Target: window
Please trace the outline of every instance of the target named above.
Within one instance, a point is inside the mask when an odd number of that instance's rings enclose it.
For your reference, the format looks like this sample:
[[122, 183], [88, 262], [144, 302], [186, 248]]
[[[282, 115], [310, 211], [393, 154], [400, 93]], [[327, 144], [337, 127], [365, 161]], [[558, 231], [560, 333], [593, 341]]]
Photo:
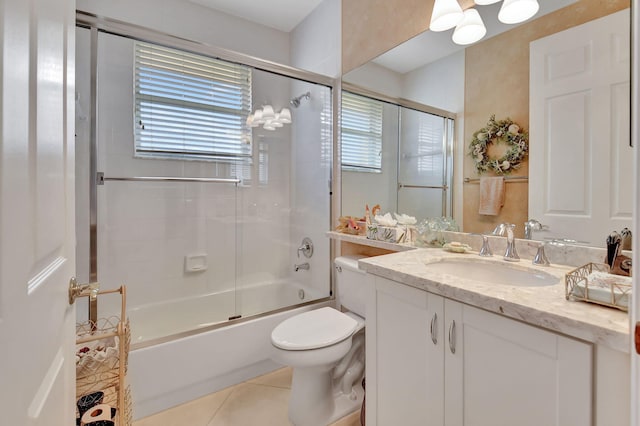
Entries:
[[341, 130], [342, 168], [346, 170], [377, 172], [381, 172], [382, 154], [382, 132], [383, 102], [346, 92], [342, 93], [342, 117]]
[[230, 160], [251, 159], [251, 129], [246, 124], [246, 119], [251, 110], [251, 69], [245, 66], [147, 43], [137, 42], [135, 52], [135, 151], [137, 156], [218, 160]]

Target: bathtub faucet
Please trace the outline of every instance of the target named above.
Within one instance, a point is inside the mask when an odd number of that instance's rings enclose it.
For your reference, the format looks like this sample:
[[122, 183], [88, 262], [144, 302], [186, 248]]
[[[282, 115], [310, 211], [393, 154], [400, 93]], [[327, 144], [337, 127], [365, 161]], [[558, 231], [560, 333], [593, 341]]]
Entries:
[[294, 271], [297, 272], [302, 269], [305, 270], [309, 270], [310, 268], [310, 266], [308, 262], [304, 262], [306, 263], [299, 264], [295, 264], [294, 267]]

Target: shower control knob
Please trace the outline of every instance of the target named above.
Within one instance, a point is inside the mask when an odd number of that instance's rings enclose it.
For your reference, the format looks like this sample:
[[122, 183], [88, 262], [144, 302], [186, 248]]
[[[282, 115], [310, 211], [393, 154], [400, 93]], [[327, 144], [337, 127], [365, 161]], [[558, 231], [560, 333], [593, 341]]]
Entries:
[[299, 259], [301, 253], [307, 258], [311, 258], [313, 254], [313, 245], [312, 240], [308, 237], [304, 237], [300, 246], [298, 247], [297, 252], [297, 256]]

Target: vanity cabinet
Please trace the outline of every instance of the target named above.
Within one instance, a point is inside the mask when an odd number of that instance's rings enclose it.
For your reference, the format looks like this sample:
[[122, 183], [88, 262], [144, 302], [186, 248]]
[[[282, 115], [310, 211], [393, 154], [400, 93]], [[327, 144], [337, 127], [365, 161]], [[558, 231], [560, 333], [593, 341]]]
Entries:
[[367, 425], [459, 425], [580, 426], [592, 424], [592, 345], [544, 330], [380, 277], [369, 275], [371, 287], [367, 320]]
[[[443, 334], [444, 322], [444, 301], [442, 297], [376, 277], [375, 294], [375, 326], [370, 329], [369, 312], [367, 316], [366, 338], [367, 344], [367, 425], [444, 425], [444, 338]], [[370, 415], [368, 409], [375, 400], [376, 415]], [[374, 367], [374, 381], [370, 382], [370, 366]], [[375, 386], [376, 399], [371, 398], [371, 386]], [[371, 357], [377, 357], [376, 366], [371, 366]]]

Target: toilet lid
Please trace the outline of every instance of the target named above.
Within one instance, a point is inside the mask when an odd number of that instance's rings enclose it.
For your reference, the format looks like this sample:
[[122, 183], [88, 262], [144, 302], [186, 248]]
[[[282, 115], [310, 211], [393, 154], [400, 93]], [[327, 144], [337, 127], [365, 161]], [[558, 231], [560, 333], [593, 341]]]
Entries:
[[284, 321], [273, 330], [271, 337], [273, 345], [279, 348], [287, 350], [306, 350], [329, 346], [342, 341], [351, 336], [357, 330], [358, 322], [352, 318], [330, 307], [309, 311], [292, 317]]

